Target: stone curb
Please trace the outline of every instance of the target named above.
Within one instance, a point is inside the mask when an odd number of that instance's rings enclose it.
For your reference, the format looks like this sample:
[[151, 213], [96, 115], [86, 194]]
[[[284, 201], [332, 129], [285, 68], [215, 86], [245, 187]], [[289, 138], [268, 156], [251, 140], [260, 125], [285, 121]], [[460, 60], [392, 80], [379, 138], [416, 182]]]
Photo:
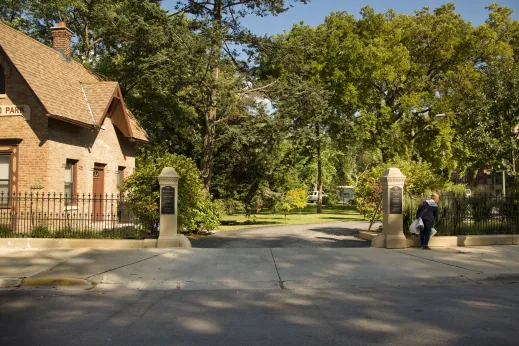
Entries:
[[88, 280], [83, 279], [69, 278], [56, 278], [50, 277], [48, 278], [0, 278], [0, 288], [55, 288], [60, 287], [86, 289], [91, 289], [96, 287], [96, 283]]
[[[435, 236], [431, 238], [429, 245], [432, 247], [453, 247], [476, 246], [512, 245], [519, 245], [519, 235], [506, 235], [502, 234], [500, 235], [479, 235], [457, 236]], [[376, 233], [364, 231], [359, 231], [359, 238], [370, 241], [378, 234]], [[414, 237], [410, 238], [407, 238], [407, 247], [419, 247], [420, 241], [418, 237]]]
[[359, 231], [359, 235], [358, 235], [361, 239], [369, 241], [373, 240], [373, 238], [375, 238], [378, 233], [376, 233], [365, 231]]
[[21, 284], [23, 280], [23, 278], [0, 278], [0, 289], [11, 288], [19, 287]]
[[169, 239], [143, 239], [139, 240], [129, 239], [78, 239], [56, 238], [0, 238], [0, 249], [29, 249], [33, 248], [54, 249], [67, 249], [78, 248], [101, 249], [137, 249], [170, 247], [175, 248], [190, 248], [191, 244], [188, 238], [183, 235], [179, 234], [171, 237], [173, 241]]
[[157, 239], [130, 240], [112, 239], [77, 239], [55, 238], [0, 238], [0, 248], [28, 249], [35, 248], [48, 248], [63, 249], [80, 248], [103, 249], [130, 249], [153, 248], [157, 248]]

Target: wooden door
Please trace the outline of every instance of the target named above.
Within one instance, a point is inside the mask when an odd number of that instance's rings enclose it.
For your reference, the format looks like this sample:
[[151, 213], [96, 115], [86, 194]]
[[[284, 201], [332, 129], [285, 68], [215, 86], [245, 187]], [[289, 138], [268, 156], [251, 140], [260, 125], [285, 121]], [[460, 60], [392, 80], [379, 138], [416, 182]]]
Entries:
[[94, 168], [93, 175], [93, 215], [94, 221], [103, 221], [104, 205], [104, 175], [105, 177], [104, 165], [98, 165], [96, 164]]

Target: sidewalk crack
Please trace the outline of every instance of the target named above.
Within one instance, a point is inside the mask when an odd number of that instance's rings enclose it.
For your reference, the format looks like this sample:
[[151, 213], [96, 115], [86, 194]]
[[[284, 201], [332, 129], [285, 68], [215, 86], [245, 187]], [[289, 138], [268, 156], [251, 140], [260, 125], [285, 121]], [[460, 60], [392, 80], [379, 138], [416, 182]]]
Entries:
[[271, 254], [273, 261], [278, 277], [279, 281], [279, 285], [281, 289], [287, 289], [284, 286], [284, 282], [281, 278], [277, 265], [277, 264], [274, 257], [272, 249], [270, 249]]
[[[27, 275], [23, 277], [25, 278], [31, 278], [33, 277], [52, 270], [58, 266], [70, 260], [79, 256], [81, 256], [90, 251], [92, 250], [90, 249], [78, 249], [77, 253], [76, 253], [75, 249], [71, 251], [75, 253], [70, 256], [71, 257], [67, 257], [62, 260], [60, 260], [54, 264], [50, 266], [35, 273], [31, 273], [31, 275]], [[31, 267], [33, 265], [30, 265], [25, 267], [21, 270], [25, 270], [27, 268]]]
[[110, 272], [126, 267], [131, 266], [131, 265], [146, 261], [153, 258], [158, 257], [165, 254], [175, 251], [176, 250], [171, 250], [165, 252], [148, 257], [141, 260], [140, 260], [130, 263], [114, 268], [95, 274], [89, 276], [84, 279], [87, 279], [92, 278], [92, 277], [104, 274]]
[[478, 274], [482, 274], [483, 272], [476, 270], [471, 269], [456, 265], [447, 263], [441, 261], [435, 260], [428, 258], [419, 256], [404, 252], [395, 250], [392, 250], [395, 252], [414, 257], [441, 264], [448, 266], [454, 267], [462, 269], [473, 272]]

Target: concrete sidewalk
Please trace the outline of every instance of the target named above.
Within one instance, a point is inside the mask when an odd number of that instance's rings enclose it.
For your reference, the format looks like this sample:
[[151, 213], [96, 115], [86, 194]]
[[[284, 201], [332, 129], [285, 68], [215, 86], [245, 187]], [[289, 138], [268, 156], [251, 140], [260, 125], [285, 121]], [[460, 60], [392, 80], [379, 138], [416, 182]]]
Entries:
[[444, 248], [427, 251], [416, 249], [391, 250], [370, 248], [293, 248], [205, 249], [139, 249], [125, 250], [51, 249], [0, 249], [0, 276], [5, 288], [15, 278], [66, 278], [85, 279], [98, 283], [96, 290], [117, 289], [164, 290], [265, 289], [300, 289], [361, 287], [426, 285], [501, 282], [519, 282], [519, 246], [497, 246], [489, 247]]

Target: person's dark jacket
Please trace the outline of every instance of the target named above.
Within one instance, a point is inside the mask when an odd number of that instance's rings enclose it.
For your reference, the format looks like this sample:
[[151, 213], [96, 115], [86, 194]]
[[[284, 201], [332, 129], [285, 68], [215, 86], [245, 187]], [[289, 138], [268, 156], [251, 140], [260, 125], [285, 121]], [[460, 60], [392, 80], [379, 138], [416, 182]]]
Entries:
[[427, 199], [429, 200], [424, 200], [420, 205], [418, 209], [416, 214], [416, 218], [422, 217], [422, 220], [427, 220], [434, 224], [435, 220], [437, 217], [438, 209], [438, 205], [431, 199]]

